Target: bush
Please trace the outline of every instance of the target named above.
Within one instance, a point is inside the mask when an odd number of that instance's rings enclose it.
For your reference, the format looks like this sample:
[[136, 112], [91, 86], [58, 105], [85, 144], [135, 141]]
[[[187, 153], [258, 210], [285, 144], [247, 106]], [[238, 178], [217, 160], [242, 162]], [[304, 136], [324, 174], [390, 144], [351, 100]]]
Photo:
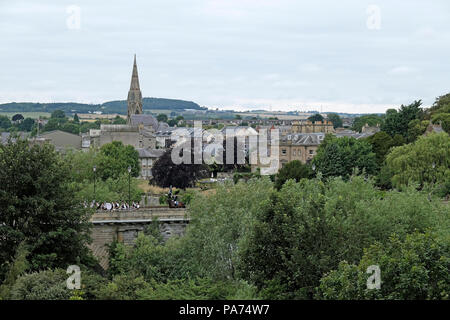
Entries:
[[[394, 234], [385, 245], [378, 243], [368, 247], [358, 266], [344, 262], [340, 263], [338, 268], [322, 278], [315, 298], [324, 299], [405, 299], [409, 300], [416, 299], [424, 300], [433, 299], [449, 299], [450, 289], [450, 263], [448, 242], [438, 240], [438, 238], [430, 233], [416, 233], [406, 236], [406, 240], [402, 240]], [[370, 265], [379, 265], [381, 273], [381, 284], [380, 289], [367, 289], [367, 279], [371, 275], [365, 272]]]
[[32, 273], [24, 275], [18, 278], [11, 290], [11, 298], [14, 300], [68, 300], [72, 293], [66, 286], [66, 281], [68, 277], [65, 270], [59, 269], [49, 270]]

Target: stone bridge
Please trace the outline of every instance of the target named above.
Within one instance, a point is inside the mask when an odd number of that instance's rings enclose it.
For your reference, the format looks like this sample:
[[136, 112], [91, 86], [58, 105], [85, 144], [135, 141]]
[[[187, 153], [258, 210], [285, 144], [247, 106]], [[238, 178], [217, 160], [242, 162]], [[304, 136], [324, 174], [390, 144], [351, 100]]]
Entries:
[[91, 234], [92, 240], [90, 247], [93, 252], [94, 256], [98, 258], [101, 266], [105, 269], [108, 267], [108, 245], [115, 240], [132, 246], [139, 232], [143, 232], [145, 228], [156, 220], [159, 222], [161, 234], [165, 240], [174, 235], [183, 235], [186, 227], [189, 222], [186, 209], [182, 208], [159, 207], [146, 207], [134, 210], [98, 211], [92, 215], [91, 221], [93, 225]]

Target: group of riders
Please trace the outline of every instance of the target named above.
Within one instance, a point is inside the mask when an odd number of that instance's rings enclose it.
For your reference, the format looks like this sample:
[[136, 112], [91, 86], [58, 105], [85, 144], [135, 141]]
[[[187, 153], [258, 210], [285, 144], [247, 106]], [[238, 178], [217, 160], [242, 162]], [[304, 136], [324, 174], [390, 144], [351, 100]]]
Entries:
[[139, 203], [137, 203], [133, 201], [131, 205], [125, 202], [120, 202], [122, 203], [116, 202], [105, 202], [101, 203], [93, 201], [92, 201], [90, 205], [89, 206], [85, 201], [84, 205], [86, 209], [88, 207], [97, 209], [98, 210], [114, 211], [119, 210], [132, 210], [139, 209], [140, 207]]
[[[90, 207], [96, 209], [97, 211], [102, 210], [108, 211], [125, 210], [135, 210], [140, 208], [140, 204], [133, 201], [131, 205], [125, 202], [104, 202], [100, 203], [93, 200], [90, 204], [84, 201], [84, 207], [86, 208]], [[183, 202], [179, 201], [177, 195], [173, 194], [172, 187], [170, 185], [169, 191], [167, 195], [169, 207], [185, 207]]]

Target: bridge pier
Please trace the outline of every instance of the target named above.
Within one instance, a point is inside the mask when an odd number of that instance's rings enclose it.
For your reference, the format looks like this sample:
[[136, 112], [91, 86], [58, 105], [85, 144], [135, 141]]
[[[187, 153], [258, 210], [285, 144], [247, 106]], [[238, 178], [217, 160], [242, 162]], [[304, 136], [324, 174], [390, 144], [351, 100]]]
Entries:
[[108, 269], [108, 245], [116, 240], [130, 246], [134, 245], [136, 239], [139, 233], [144, 231], [148, 225], [157, 221], [160, 226], [160, 231], [164, 241], [173, 236], [182, 236], [189, 221], [186, 210], [182, 208], [154, 207], [148, 207], [135, 210], [101, 211], [94, 213], [91, 219], [93, 226], [91, 234], [92, 240], [90, 247], [95, 257], [99, 260], [100, 264], [104, 269]]

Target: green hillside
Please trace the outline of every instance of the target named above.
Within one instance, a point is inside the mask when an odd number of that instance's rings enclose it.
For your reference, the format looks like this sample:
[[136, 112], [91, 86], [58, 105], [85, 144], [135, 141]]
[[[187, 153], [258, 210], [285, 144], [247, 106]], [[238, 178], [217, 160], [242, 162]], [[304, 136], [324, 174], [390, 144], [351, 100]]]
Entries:
[[[63, 110], [66, 114], [77, 113], [85, 113], [97, 111], [101, 111], [104, 113], [112, 113], [127, 114], [127, 104], [126, 100], [121, 100], [119, 101], [111, 101], [100, 104], [64, 103], [35, 103], [25, 102], [15, 103], [17, 102], [0, 104], [0, 112], [51, 112], [55, 110]], [[178, 100], [174, 99], [154, 98], [143, 98], [143, 110], [168, 110], [181, 111], [185, 109], [189, 109], [202, 110], [206, 109], [191, 101]]]

